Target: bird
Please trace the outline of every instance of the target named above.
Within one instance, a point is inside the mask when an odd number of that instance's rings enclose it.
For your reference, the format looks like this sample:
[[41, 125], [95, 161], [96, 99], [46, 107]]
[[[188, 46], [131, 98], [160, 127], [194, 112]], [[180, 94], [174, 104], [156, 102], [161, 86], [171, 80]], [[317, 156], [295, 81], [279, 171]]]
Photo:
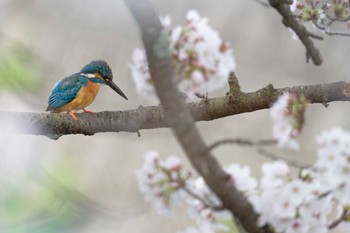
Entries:
[[113, 75], [110, 67], [105, 60], [95, 60], [84, 66], [80, 71], [62, 79], [56, 83], [48, 99], [48, 106], [45, 110], [54, 113], [67, 112], [76, 122], [78, 119], [74, 112], [81, 110], [86, 113], [92, 113], [94, 112], [84, 109], [93, 102], [99, 90], [100, 84], [106, 84], [127, 101], [128, 99], [122, 91], [113, 81]]

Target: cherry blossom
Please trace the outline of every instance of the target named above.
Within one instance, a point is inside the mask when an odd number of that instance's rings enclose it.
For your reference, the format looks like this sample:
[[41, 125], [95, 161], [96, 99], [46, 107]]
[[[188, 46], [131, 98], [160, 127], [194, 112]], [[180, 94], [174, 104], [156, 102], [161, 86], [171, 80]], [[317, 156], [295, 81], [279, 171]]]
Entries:
[[249, 198], [256, 212], [260, 214], [258, 225], [263, 226], [268, 223], [273, 226], [277, 232], [299, 233], [316, 232], [326, 232], [328, 220], [327, 218], [331, 211], [332, 202], [330, 201], [331, 197], [328, 196], [321, 198], [320, 197], [324, 190], [319, 190], [319, 185], [318, 181], [312, 181], [305, 179], [301, 176], [296, 178], [291, 177], [289, 173], [289, 168], [287, 164], [279, 161], [268, 163], [264, 163], [262, 170], [262, 175], [260, 187], [255, 194], [251, 195]]
[[[335, 228], [346, 229], [349, 225], [348, 220], [350, 216], [350, 132], [338, 127], [320, 133], [316, 138], [318, 149], [316, 162], [307, 169], [301, 169], [297, 174], [292, 170], [287, 162], [280, 160], [264, 163], [261, 168], [261, 177], [258, 182], [251, 174], [249, 167], [236, 164], [232, 164], [224, 168], [225, 172], [229, 175], [231, 184], [244, 194], [252, 205], [254, 210], [259, 215], [257, 226], [262, 227], [268, 223], [276, 232], [291, 233], [326, 233]], [[145, 154], [144, 164], [137, 172], [139, 187], [144, 194], [146, 201], [150, 202], [159, 213], [169, 215], [177, 205], [182, 204], [187, 206], [189, 216], [195, 220], [196, 226], [188, 228], [181, 233], [214, 233], [218, 231], [228, 231], [228, 227], [219, 221], [231, 217], [230, 213], [222, 208], [222, 202], [207, 185], [202, 177], [194, 178], [190, 172], [185, 173], [180, 159], [174, 155], [162, 159], [157, 151], [150, 151]], [[282, 101], [277, 104], [285, 106]], [[295, 104], [299, 99], [293, 99]], [[274, 114], [280, 116], [277, 110]]]
[[158, 212], [163, 215], [172, 215], [172, 208], [182, 203], [181, 195], [183, 195], [182, 191], [178, 189], [178, 184], [175, 180], [180, 177], [181, 168], [181, 164], [180, 160], [176, 157], [170, 157], [166, 160], [161, 160], [159, 153], [155, 151], [150, 151], [145, 154], [144, 163], [142, 167], [136, 171], [136, 175], [138, 180], [138, 185], [141, 192], [144, 193], [144, 197], [146, 201], [151, 203]]
[[[328, 34], [332, 34], [332, 28], [337, 28], [338, 32], [339, 28], [343, 28], [341, 35], [349, 35], [349, 30], [348, 23], [350, 15], [349, 6], [349, 0], [334, 0], [330, 3], [329, 1], [313, 0], [300, 0], [298, 1], [294, 0], [290, 6], [290, 10], [295, 16], [299, 23], [303, 25], [310, 30], [314, 31]], [[292, 38], [295, 39], [294, 33]], [[338, 24], [338, 26], [334, 25]]]
[[[190, 232], [213, 233], [219, 231], [227, 231], [228, 227], [220, 222], [219, 220], [231, 218], [231, 216], [227, 210], [222, 209], [222, 204], [220, 199], [209, 188], [201, 176], [195, 179], [191, 176], [191, 172], [184, 173], [181, 160], [175, 156], [170, 156], [162, 159], [157, 151], [150, 151], [144, 154], [144, 162], [141, 168], [137, 170], [136, 174], [140, 190], [144, 195], [145, 200], [151, 204], [156, 210], [160, 214], [167, 216], [174, 215], [173, 209], [177, 206], [184, 203], [187, 205], [189, 217], [194, 219], [198, 227], [188, 227], [184, 232]], [[257, 181], [251, 176], [249, 167], [241, 166], [238, 164], [232, 164], [224, 169], [231, 178], [231, 182], [241, 191], [247, 194], [254, 191], [257, 186]]]
[[224, 168], [224, 171], [228, 173], [231, 177], [232, 184], [236, 186], [238, 190], [239, 190], [245, 193], [249, 193], [256, 189], [257, 185], [257, 183], [256, 179], [251, 176], [250, 172], [250, 168], [246, 166], [244, 167], [238, 164], [232, 164]]
[[294, 150], [299, 150], [299, 144], [296, 138], [300, 133], [303, 126], [304, 120], [304, 112], [308, 103], [304, 97], [298, 97], [293, 94], [286, 92], [282, 95], [281, 95], [271, 108], [270, 114], [273, 121], [273, 136], [278, 142], [278, 147]]
[[[230, 73], [234, 71], [236, 65], [234, 60], [232, 48], [228, 42], [221, 39], [217, 31], [213, 30], [208, 24], [208, 19], [200, 16], [197, 11], [191, 10], [187, 13], [185, 23], [181, 26], [177, 26], [171, 29], [169, 27], [171, 21], [169, 17], [160, 18], [168, 33], [170, 42], [169, 47], [171, 54], [173, 67], [175, 74], [176, 82], [180, 90], [185, 94], [186, 100], [190, 101], [194, 100], [199, 96], [204, 96], [209, 92], [217, 90], [226, 84]], [[132, 61], [130, 65], [131, 72], [138, 92], [145, 98], [151, 102], [159, 102], [149, 73], [147, 60], [144, 49], [135, 49], [132, 55]]]
[[[249, 167], [233, 164], [224, 168], [225, 172], [231, 176], [230, 180], [240, 191], [244, 193], [259, 216], [257, 225], [261, 227], [268, 224], [277, 232], [290, 233], [324, 233], [329, 232], [330, 228], [346, 228], [350, 224], [346, 221], [350, 215], [350, 184], [349, 180], [350, 170], [350, 132], [337, 127], [320, 133], [316, 140], [318, 145], [317, 158], [313, 166], [307, 169], [301, 169], [295, 176], [288, 164], [283, 161], [275, 161], [264, 163], [261, 168], [261, 177], [258, 183], [251, 175]], [[223, 203], [207, 185], [202, 177], [194, 178], [184, 173], [181, 160], [174, 156], [162, 159], [156, 151], [146, 152], [143, 166], [137, 173], [140, 190], [145, 194], [145, 200], [149, 202], [161, 213], [167, 213], [180, 203], [186, 203], [190, 217], [195, 219], [197, 226], [188, 228], [182, 233], [214, 233], [218, 231], [227, 231], [228, 227], [223, 224], [218, 220], [230, 218], [230, 214], [221, 208]]]

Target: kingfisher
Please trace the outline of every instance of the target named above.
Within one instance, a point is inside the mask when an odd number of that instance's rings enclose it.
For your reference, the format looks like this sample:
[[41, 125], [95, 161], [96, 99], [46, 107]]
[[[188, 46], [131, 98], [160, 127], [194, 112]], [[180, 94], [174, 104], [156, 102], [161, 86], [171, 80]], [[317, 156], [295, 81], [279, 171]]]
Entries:
[[91, 62], [83, 67], [80, 72], [71, 75], [57, 82], [54, 87], [51, 94], [48, 99], [48, 106], [46, 110], [54, 113], [67, 112], [74, 120], [78, 120], [77, 116], [75, 115], [73, 111], [83, 110], [86, 113], [94, 113], [84, 108], [93, 102], [99, 90], [100, 84], [106, 84], [121, 96], [127, 100], [126, 96], [118, 86], [112, 81], [113, 77], [112, 71], [109, 65], [104, 60], [97, 60]]

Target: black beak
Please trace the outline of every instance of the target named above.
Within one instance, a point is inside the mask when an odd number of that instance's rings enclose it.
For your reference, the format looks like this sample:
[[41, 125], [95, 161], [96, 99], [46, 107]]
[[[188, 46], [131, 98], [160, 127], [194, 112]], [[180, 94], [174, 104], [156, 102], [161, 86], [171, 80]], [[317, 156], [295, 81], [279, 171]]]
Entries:
[[105, 79], [105, 83], [114, 90], [114, 91], [127, 100], [128, 100], [128, 99], [124, 93], [122, 91], [113, 81], [110, 80], [106, 81]]

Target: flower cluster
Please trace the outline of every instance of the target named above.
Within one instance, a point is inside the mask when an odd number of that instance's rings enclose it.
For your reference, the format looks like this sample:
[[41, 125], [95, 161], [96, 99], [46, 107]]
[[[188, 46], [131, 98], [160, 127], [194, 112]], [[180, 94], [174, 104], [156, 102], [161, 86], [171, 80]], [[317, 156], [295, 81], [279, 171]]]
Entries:
[[[218, 33], [209, 26], [207, 18], [202, 18], [196, 11], [192, 10], [186, 14], [186, 23], [182, 26], [177, 26], [172, 29], [167, 29], [169, 34], [170, 42], [169, 46], [171, 54], [172, 64], [175, 74], [176, 82], [179, 88], [185, 95], [187, 100], [193, 100], [198, 96], [203, 96], [207, 93], [218, 89], [224, 86], [229, 76], [230, 72], [234, 71], [235, 67], [235, 63], [232, 49], [229, 43], [221, 39]], [[145, 50], [136, 48], [132, 55], [132, 61], [130, 65], [132, 75], [138, 92], [149, 101], [154, 102], [158, 99], [149, 73]], [[161, 20], [164, 26], [170, 25], [170, 20], [168, 16]]]
[[347, 0], [333, 0], [333, 12], [335, 17], [341, 20], [345, 20], [346, 19], [350, 16], [349, 7], [349, 1]]
[[320, 0], [313, 1], [315, 0], [300, 1], [294, 0], [292, 5], [290, 7], [291, 11], [297, 13], [298, 19], [302, 22], [308, 22], [312, 21], [316, 22], [320, 20], [321, 19], [325, 18], [325, 16], [324, 12], [328, 10], [330, 8], [330, 4], [326, 3], [322, 4]]
[[[312, 0], [294, 0], [290, 6], [290, 10], [295, 14], [299, 22], [306, 25], [310, 22], [315, 30], [328, 34], [332, 34], [330, 27], [334, 25], [335, 21], [341, 24], [350, 20], [350, 15], [349, 0], [334, 0], [330, 1]], [[349, 32], [342, 32], [342, 34], [349, 35]], [[350, 24], [347, 22], [347, 30], [349, 29]], [[293, 38], [295, 37], [293, 34]]]
[[194, 182], [192, 186], [187, 187], [188, 191], [196, 195], [190, 195], [186, 198], [186, 202], [188, 206], [188, 215], [196, 220], [199, 232], [209, 232], [207, 233], [215, 232], [218, 230], [227, 230], [226, 226], [218, 222], [219, 219], [226, 219], [231, 216], [225, 211], [215, 211], [215, 209], [220, 209], [222, 204], [220, 200], [209, 188], [202, 177], [198, 177]]
[[[341, 228], [348, 229], [350, 216], [350, 133], [340, 128], [334, 128], [320, 134], [316, 140], [319, 147], [315, 164], [307, 169], [301, 169], [296, 177], [294, 176], [288, 164], [283, 161], [275, 161], [262, 164], [262, 175], [259, 183], [251, 176], [249, 167], [242, 167], [236, 163], [224, 168], [225, 172], [230, 176], [231, 183], [246, 196], [253, 206], [255, 212], [259, 214], [258, 227], [268, 224], [273, 227], [276, 232], [293, 233], [327, 233], [330, 229]], [[222, 204], [220, 200], [208, 187], [202, 177], [195, 179], [190, 175], [182, 175], [181, 161], [176, 157], [170, 157], [163, 161], [155, 151], [146, 153], [144, 165], [138, 172], [140, 190], [144, 192], [146, 200], [150, 201], [159, 210], [160, 206], [168, 212], [177, 204], [181, 202], [187, 204], [189, 216], [196, 219], [197, 227], [189, 227], [181, 233], [213, 233], [219, 230], [224, 231], [228, 229], [225, 225], [219, 223], [218, 220], [229, 217], [228, 213], [222, 210]]]
[[249, 199], [253, 205], [254, 209], [260, 216], [258, 226], [263, 226], [269, 223], [277, 232], [294, 233], [308, 233], [314, 232], [320, 233], [328, 231], [327, 224], [327, 215], [332, 211], [330, 197], [319, 198], [326, 191], [326, 187], [321, 185], [318, 181], [314, 180], [306, 179], [307, 176], [294, 179], [289, 175], [289, 167], [286, 163], [279, 161], [270, 163], [267, 163], [262, 166], [262, 176], [259, 189], [256, 194], [250, 196]]
[[287, 93], [282, 94], [279, 98], [273, 105], [270, 113], [273, 120], [273, 136], [278, 142], [278, 147], [284, 147], [289, 149], [298, 150], [299, 148], [299, 144], [296, 139], [296, 138], [300, 133], [304, 123], [304, 112], [306, 108], [307, 104], [307, 100], [303, 97], [297, 97], [296, 95], [285, 92]]
[[350, 205], [350, 137], [350, 133], [338, 127], [336, 127], [328, 131], [323, 132], [317, 139], [317, 143], [319, 144], [318, 157], [315, 166], [319, 176], [319, 179], [322, 179], [324, 184], [332, 191], [334, 196], [345, 206]]
[[[259, 223], [259, 227], [268, 223], [274, 227], [277, 232], [295, 233], [318, 232], [328, 232], [330, 228], [349, 226], [348, 220], [350, 216], [350, 183], [349, 179], [350, 171], [350, 133], [340, 128], [334, 128], [324, 132], [316, 139], [319, 146], [317, 161], [311, 168], [302, 170], [297, 178], [292, 177], [289, 172], [289, 167], [286, 163], [278, 161], [262, 165], [262, 176], [259, 189], [258, 188], [255, 194], [249, 196], [249, 199], [253, 205], [256, 212], [260, 214]], [[335, 219], [331, 219], [330, 214], [336, 210], [339, 212]]]
[[251, 172], [249, 167], [245, 166], [246, 167], [243, 167], [238, 164], [232, 164], [224, 168], [225, 172], [230, 175], [232, 184], [240, 191], [248, 195], [248, 194], [253, 193], [257, 186], [257, 181], [251, 176]]
[[[145, 200], [151, 203], [158, 212], [163, 215], [174, 214], [173, 209], [180, 204], [186, 204], [188, 209], [188, 213], [190, 217], [196, 219], [197, 227], [190, 227], [182, 232], [198, 232], [213, 233], [219, 230], [229, 230], [226, 226], [217, 221], [221, 219], [226, 219], [231, 216], [222, 209], [222, 204], [220, 200], [209, 188], [204, 181], [202, 177], [193, 178], [190, 172], [184, 174], [181, 162], [178, 157], [171, 156], [166, 159], [162, 159], [157, 151], [150, 151], [145, 154], [143, 166], [136, 172], [140, 191], [144, 193]], [[247, 194], [252, 192], [257, 187], [257, 181], [251, 177], [249, 167], [241, 167], [239, 164], [232, 164], [224, 169], [231, 177], [231, 182], [241, 191]]]
[[171, 207], [181, 204], [181, 195], [184, 195], [181, 191], [183, 190], [179, 189], [182, 181], [182, 171], [182, 166], [181, 162], [178, 157], [172, 156], [165, 160], [161, 160], [159, 153], [155, 151], [150, 151], [144, 155], [144, 164], [136, 173], [138, 181], [139, 190], [144, 193], [145, 200], [151, 203], [158, 212], [163, 215], [167, 215], [172, 214]]

